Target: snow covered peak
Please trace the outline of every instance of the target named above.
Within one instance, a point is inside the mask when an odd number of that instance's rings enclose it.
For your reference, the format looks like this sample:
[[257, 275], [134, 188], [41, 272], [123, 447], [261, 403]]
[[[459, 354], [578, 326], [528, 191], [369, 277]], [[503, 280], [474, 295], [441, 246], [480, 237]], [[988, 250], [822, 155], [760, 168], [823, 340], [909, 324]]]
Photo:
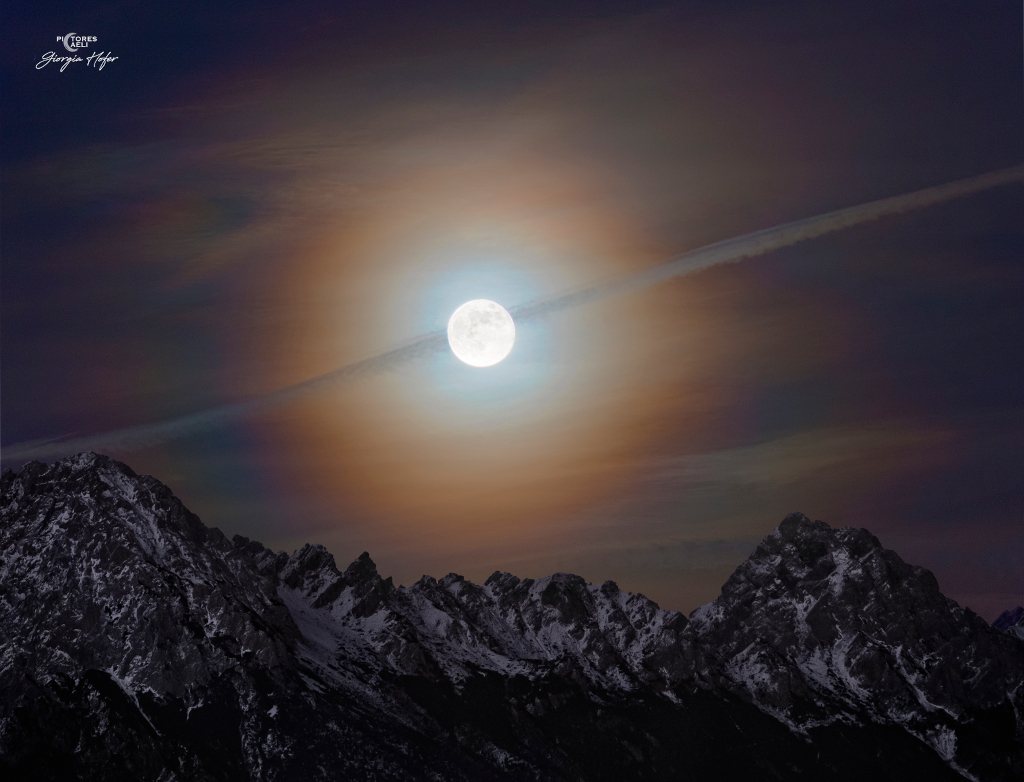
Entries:
[[177, 500], [166, 486], [109, 458], [88, 452], [47, 466], [33, 461], [16, 473], [5, 471], [0, 486], [0, 508], [5, 522], [0, 526], [0, 623], [12, 639], [3, 647], [2, 666], [43, 666], [69, 674], [84, 667], [102, 670], [135, 688], [185, 695], [195, 683], [209, 682], [231, 666], [231, 656], [248, 652], [272, 667], [287, 665], [287, 647], [299, 636], [296, 627], [276, 598], [274, 581], [268, 579], [251, 553], [230, 543], [218, 530], [207, 528]]
[[994, 627], [1008, 632], [1024, 640], [1024, 607], [1019, 606], [1014, 609], [1005, 611], [992, 623]]
[[[973, 742], [983, 743], [974, 714], [1021, 714], [1024, 672], [1021, 656], [1010, 647], [1015, 642], [942, 594], [932, 572], [906, 563], [864, 529], [837, 528], [790, 513], [728, 580], [718, 600], [693, 612], [688, 632], [694, 641], [696, 677], [734, 690], [800, 731], [835, 721], [855, 722], [864, 719], [903, 726], [933, 747], [951, 763], [967, 771]], [[1008, 715], [1003, 729], [1015, 731], [1024, 725]]]

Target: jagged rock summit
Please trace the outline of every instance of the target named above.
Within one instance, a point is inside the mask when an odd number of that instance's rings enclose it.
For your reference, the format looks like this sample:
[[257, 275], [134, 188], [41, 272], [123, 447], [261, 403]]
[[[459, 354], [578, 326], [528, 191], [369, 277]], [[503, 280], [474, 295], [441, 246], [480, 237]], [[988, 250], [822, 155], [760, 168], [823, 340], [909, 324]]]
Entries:
[[905, 563], [865, 530], [837, 529], [792, 513], [731, 576], [717, 600], [686, 617], [638, 595], [562, 573], [534, 580], [497, 572], [479, 586], [455, 574], [399, 588], [380, 576], [367, 552], [342, 571], [324, 547], [310, 544], [290, 555], [206, 527], [159, 482], [104, 456], [84, 454], [49, 465], [31, 463], [0, 478], [0, 769], [5, 779], [278, 780], [568, 780], [773, 779], [1010, 780], [1024, 776], [1024, 642], [944, 597], [931, 573]]
[[993, 622], [993, 626], [999, 629], [1004, 630], [1017, 636], [1024, 640], [1024, 607], [1019, 606], [1014, 609], [1005, 611]]

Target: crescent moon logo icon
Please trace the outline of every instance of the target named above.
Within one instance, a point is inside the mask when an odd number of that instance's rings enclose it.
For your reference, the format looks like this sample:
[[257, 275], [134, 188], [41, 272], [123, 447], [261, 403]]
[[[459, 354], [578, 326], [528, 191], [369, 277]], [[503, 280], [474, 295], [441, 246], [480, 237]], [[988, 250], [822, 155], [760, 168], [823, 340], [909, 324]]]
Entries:
[[70, 52], [77, 52], [77, 47], [70, 45], [69, 40], [76, 34], [72, 32], [67, 34], [63, 39], [63, 44], [66, 49]]

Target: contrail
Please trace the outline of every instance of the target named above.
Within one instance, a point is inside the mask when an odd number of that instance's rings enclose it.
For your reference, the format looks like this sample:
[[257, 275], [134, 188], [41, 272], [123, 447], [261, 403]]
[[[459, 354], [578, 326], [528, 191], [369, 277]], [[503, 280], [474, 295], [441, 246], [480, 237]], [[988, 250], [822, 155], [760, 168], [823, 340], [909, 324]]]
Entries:
[[724, 263], [735, 262], [819, 236], [887, 216], [923, 208], [1014, 182], [1024, 182], [1024, 164], [897, 196], [890, 197], [757, 231], [702, 247], [648, 270], [628, 275], [612, 281], [510, 309], [514, 317], [521, 318], [551, 312], [613, 296], [641, 290], [663, 281]]
[[[923, 208], [1011, 183], [1024, 182], [1024, 164], [897, 196], [886, 198], [765, 229], [709, 245], [684, 254], [657, 267], [561, 295], [512, 307], [509, 311], [517, 321], [537, 317], [613, 296], [639, 291], [666, 280], [718, 265], [756, 256], [812, 238], [887, 216]], [[0, 453], [0, 461], [14, 461], [53, 457], [95, 449], [127, 450], [160, 443], [248, 413], [278, 406], [331, 386], [389, 370], [407, 362], [441, 352], [447, 344], [445, 331], [436, 331], [416, 338], [399, 347], [347, 365], [331, 372], [251, 399], [159, 422], [130, 427], [99, 434], [60, 441], [29, 441], [6, 447]]]

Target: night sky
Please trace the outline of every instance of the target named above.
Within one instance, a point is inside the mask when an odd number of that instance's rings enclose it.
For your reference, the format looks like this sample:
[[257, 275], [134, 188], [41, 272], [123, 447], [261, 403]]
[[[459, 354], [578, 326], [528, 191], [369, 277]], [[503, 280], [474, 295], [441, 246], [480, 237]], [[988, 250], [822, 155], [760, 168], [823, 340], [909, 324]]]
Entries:
[[[268, 3], [8, 2], [2, 12], [0, 148], [2, 446], [102, 433], [260, 396], [439, 330], [462, 301], [488, 297], [508, 307], [654, 266], [702, 245], [828, 211], [1024, 163], [1024, 53], [1020, 2], [714, 2]], [[480, 582], [496, 569], [534, 578], [562, 570], [617, 584], [685, 613], [715, 597], [728, 575], [789, 512], [868, 529], [908, 561], [931, 568], [946, 594], [989, 618], [1024, 601], [1024, 188], [1019, 183], [872, 223], [521, 324], [510, 358], [490, 369], [472, 369], [446, 351], [282, 405], [141, 447], [110, 447], [106, 453], [162, 480], [209, 525], [290, 551], [306, 542], [324, 543], [343, 567], [365, 549], [397, 585], [454, 571]], [[106, 65], [35, 66], [70, 32], [98, 37], [89, 49], [118, 57]]]

